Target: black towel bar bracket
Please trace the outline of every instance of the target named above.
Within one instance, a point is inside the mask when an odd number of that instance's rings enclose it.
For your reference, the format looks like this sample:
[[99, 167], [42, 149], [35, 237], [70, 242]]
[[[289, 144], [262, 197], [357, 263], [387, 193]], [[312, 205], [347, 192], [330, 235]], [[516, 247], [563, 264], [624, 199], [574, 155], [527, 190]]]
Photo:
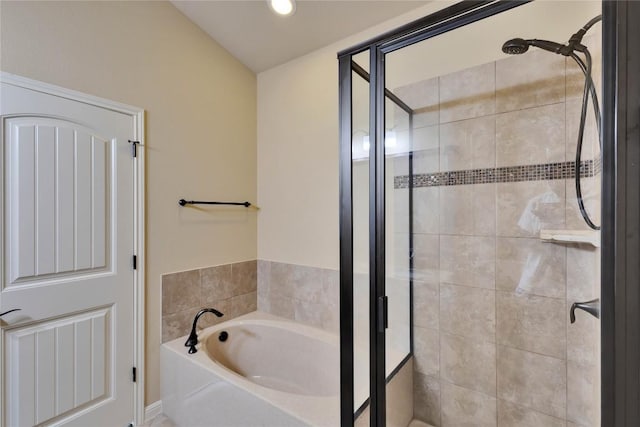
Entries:
[[229, 202], [207, 201], [188, 201], [184, 199], [180, 199], [177, 203], [181, 206], [184, 206], [188, 204], [194, 204], [217, 205], [226, 205], [239, 206], [250, 207], [251, 203], [247, 201], [243, 202]]

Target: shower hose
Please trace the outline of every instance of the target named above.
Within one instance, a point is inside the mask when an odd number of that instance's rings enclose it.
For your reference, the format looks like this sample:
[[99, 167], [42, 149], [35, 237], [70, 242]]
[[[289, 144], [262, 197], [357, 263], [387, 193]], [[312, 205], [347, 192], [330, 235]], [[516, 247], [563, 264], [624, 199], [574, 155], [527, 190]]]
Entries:
[[[589, 227], [595, 230], [599, 230], [600, 226], [595, 225], [586, 210], [583, 198], [581, 184], [581, 159], [589, 95], [591, 96], [594, 112], [597, 130], [599, 147], [602, 151], [601, 116], [598, 99], [594, 83], [591, 75], [592, 71], [592, 58], [588, 49], [585, 46], [582, 51], [585, 57], [584, 61], [574, 51], [569, 55], [578, 65], [585, 76], [585, 80], [583, 92], [579, 130], [578, 133], [575, 163], [575, 186], [578, 205], [582, 216]], [[601, 14], [588, 22], [582, 29], [585, 33], [596, 23], [602, 19]]]

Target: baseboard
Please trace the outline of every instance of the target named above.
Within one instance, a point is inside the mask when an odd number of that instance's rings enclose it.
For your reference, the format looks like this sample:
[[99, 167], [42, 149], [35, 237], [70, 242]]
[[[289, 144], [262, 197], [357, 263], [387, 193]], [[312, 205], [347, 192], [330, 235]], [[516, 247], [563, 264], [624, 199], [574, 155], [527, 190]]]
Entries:
[[159, 400], [149, 405], [145, 408], [144, 422], [147, 423], [157, 416], [161, 414], [162, 414], [162, 402], [163, 401]]

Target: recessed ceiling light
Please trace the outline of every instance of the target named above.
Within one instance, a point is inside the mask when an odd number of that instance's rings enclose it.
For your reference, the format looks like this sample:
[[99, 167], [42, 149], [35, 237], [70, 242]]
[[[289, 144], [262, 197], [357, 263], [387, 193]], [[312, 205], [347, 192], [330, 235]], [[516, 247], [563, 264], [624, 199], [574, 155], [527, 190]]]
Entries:
[[277, 14], [285, 16], [291, 15], [295, 12], [296, 8], [295, 0], [267, 0], [268, 3], [271, 9]]

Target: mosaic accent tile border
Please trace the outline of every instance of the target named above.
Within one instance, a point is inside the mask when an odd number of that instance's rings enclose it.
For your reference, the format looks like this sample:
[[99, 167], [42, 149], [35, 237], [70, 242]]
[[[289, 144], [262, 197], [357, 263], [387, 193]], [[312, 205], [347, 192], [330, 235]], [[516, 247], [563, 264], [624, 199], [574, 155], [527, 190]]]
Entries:
[[[425, 187], [479, 184], [550, 180], [574, 178], [576, 174], [575, 161], [561, 162], [544, 164], [464, 170], [419, 174], [413, 175], [413, 188]], [[582, 161], [580, 168], [580, 176], [584, 178], [596, 176], [601, 170], [601, 163], [599, 159]], [[401, 175], [394, 177], [394, 189], [409, 188], [409, 175]]]

